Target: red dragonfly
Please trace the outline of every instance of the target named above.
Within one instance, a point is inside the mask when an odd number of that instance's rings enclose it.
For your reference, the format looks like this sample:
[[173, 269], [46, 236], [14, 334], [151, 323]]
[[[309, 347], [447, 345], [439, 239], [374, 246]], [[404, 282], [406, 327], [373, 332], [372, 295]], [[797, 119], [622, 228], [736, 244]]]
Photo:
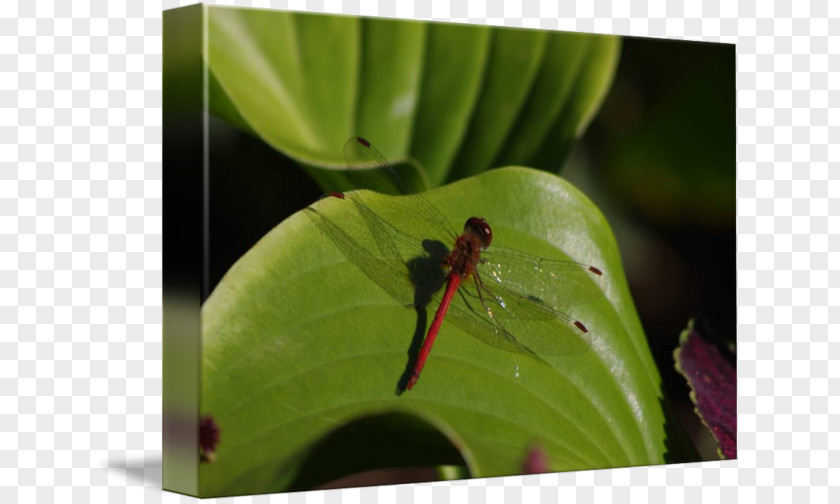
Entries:
[[438, 302], [438, 308], [409, 374], [407, 389], [412, 389], [418, 380], [445, 317], [468, 334], [488, 344], [506, 351], [528, 354], [540, 360], [540, 355], [566, 355], [586, 352], [589, 348], [589, 331], [583, 323], [564, 313], [569, 307], [585, 303], [603, 295], [604, 275], [598, 267], [570, 261], [541, 258], [517, 251], [491, 246], [493, 233], [489, 223], [482, 217], [468, 217], [461, 233], [457, 233], [440, 211], [421, 195], [409, 194], [402, 179], [374, 147], [362, 137], [352, 137], [345, 143], [344, 152], [350, 180], [383, 192], [402, 194], [387, 210], [374, 211], [368, 200], [376, 196], [368, 191], [334, 192], [330, 195], [347, 201], [356, 210], [338, 218], [322, 216], [316, 223], [357, 267], [393, 297], [408, 306], [422, 307], [431, 302]]

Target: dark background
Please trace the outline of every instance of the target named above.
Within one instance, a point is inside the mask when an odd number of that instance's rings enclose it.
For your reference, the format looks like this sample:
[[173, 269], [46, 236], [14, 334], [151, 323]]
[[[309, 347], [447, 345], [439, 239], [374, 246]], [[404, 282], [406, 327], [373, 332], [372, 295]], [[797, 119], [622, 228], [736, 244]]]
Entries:
[[717, 460], [716, 444], [694, 413], [686, 381], [674, 368], [673, 351], [690, 318], [696, 318], [698, 329], [714, 342], [725, 344], [736, 341], [736, 116], [735, 45], [625, 38], [615, 80], [604, 104], [561, 174], [583, 190], [604, 212], [615, 233], [633, 298], [663, 381], [663, 388], [684, 429], [688, 432], [704, 460]]
[[[674, 370], [673, 351], [690, 318], [697, 318], [701, 330], [712, 339], [734, 341], [736, 328], [736, 261], [735, 202], [736, 125], [735, 46], [625, 37], [614, 83], [603, 105], [560, 173], [584, 191], [603, 211], [616, 234], [631, 292], [663, 380], [663, 388], [681, 424], [695, 443], [703, 459], [717, 459], [715, 443], [694, 414], [685, 379]], [[316, 201], [323, 193], [295, 163], [252, 136], [213, 118], [210, 129], [210, 228], [209, 287], [203, 294], [204, 299], [233, 263], [274, 226], [293, 213]]]

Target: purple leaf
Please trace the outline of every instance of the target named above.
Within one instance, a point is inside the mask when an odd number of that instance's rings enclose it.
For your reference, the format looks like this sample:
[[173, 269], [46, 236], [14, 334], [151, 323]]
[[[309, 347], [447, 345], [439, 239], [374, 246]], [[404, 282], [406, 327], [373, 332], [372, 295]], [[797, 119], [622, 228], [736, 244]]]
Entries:
[[212, 463], [215, 459], [215, 451], [220, 439], [220, 430], [214, 419], [211, 415], [206, 415], [200, 420], [199, 439], [199, 443], [203, 453], [203, 458], [207, 461]]
[[692, 391], [690, 395], [698, 415], [717, 441], [721, 458], [734, 459], [737, 455], [736, 371], [734, 366], [724, 357], [716, 346], [705, 341], [694, 327], [694, 322], [690, 321], [687, 329], [680, 336], [680, 347], [674, 351], [676, 369], [685, 376]]

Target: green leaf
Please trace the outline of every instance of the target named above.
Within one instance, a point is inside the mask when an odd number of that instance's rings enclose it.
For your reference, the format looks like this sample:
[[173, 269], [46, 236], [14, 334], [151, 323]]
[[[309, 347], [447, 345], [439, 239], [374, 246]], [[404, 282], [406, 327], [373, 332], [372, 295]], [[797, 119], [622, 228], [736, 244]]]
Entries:
[[423, 58], [426, 48], [428, 24], [417, 22], [395, 22], [384, 19], [362, 19], [362, 50], [360, 56], [360, 69], [357, 116], [353, 131], [346, 138], [352, 135], [375, 139], [382, 148], [382, 153], [389, 158], [403, 156], [410, 149], [412, 127], [417, 110], [423, 74]]
[[[573, 33], [557, 33], [550, 41], [545, 60], [528, 101], [525, 105], [512, 135], [508, 140], [497, 161], [500, 165], [514, 164], [519, 159], [525, 158], [531, 160], [539, 154], [540, 168], [552, 171], [558, 171], [574, 140], [581, 135], [595, 111], [599, 108], [613, 77], [620, 47], [620, 38]], [[540, 151], [554, 152], [554, 158]]]
[[539, 154], [540, 168], [559, 170], [570, 147], [597, 110], [611, 82], [620, 40], [610, 36], [378, 19], [208, 6], [208, 45], [204, 57], [211, 74], [210, 111], [261, 137], [271, 146], [305, 165], [319, 184], [333, 179], [313, 172], [343, 168], [341, 148], [347, 137], [360, 135], [375, 143], [386, 157], [398, 163], [416, 159], [433, 187], [499, 166], [528, 163]]
[[435, 185], [439, 185], [444, 179], [469, 124], [469, 119], [479, 95], [486, 59], [489, 52], [491, 30], [483, 26], [435, 24], [429, 25], [429, 37], [423, 77], [422, 92], [414, 126], [411, 151], [424, 167]]
[[[329, 197], [290, 217], [270, 232], [231, 268], [202, 307], [203, 339], [202, 414], [212, 414], [222, 433], [214, 464], [201, 464], [201, 496], [213, 496], [307, 488], [343, 474], [382, 466], [465, 465], [473, 477], [521, 474], [529, 451], [536, 447], [545, 453], [549, 470], [558, 471], [663, 463], [666, 449], [665, 418], [661, 404], [660, 381], [629, 293], [614, 238], [604, 217], [582, 193], [557, 176], [524, 168], [506, 168], [457, 182], [427, 193], [427, 198], [453, 225], [478, 214], [493, 225], [493, 246], [512, 248], [540, 257], [573, 260], [601, 266], [606, 280], [603, 298], [568, 310], [569, 314], [585, 322], [592, 335], [590, 351], [576, 355], [535, 357], [498, 350], [445, 321], [416, 388], [398, 396], [396, 388], [409, 363], [408, 352], [418, 335], [422, 338], [435, 307], [412, 309], [376, 285], [318, 225], [319, 219], [348, 219], [348, 200]], [[401, 198], [367, 193], [369, 206], [383, 215], [396, 215]], [[358, 246], [375, 250], [376, 245], [364, 236], [351, 237]]]
[[510, 135], [518, 114], [528, 96], [542, 63], [549, 37], [549, 32], [542, 31], [509, 29], [496, 31], [484, 79], [484, 87], [462, 146], [450, 177], [455, 178], [477, 174], [491, 167], [492, 162], [504, 145], [505, 139]]
[[532, 161], [536, 167], [551, 171], [559, 169], [561, 165], [558, 161], [566, 158], [575, 140], [580, 138], [600, 107], [610, 88], [618, 61], [620, 47], [619, 39], [612, 37], [590, 37], [585, 55], [576, 73], [574, 82], [560, 114], [547, 135], [551, 142], [543, 142]]

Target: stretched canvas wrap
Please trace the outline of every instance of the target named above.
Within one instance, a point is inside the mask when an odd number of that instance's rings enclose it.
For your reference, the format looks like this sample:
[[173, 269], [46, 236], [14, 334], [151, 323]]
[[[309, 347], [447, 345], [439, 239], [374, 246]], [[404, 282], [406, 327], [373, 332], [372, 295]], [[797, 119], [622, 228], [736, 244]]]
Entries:
[[620, 467], [735, 457], [735, 222], [735, 46], [523, 29], [196, 5], [164, 12], [164, 489], [208, 497]]

